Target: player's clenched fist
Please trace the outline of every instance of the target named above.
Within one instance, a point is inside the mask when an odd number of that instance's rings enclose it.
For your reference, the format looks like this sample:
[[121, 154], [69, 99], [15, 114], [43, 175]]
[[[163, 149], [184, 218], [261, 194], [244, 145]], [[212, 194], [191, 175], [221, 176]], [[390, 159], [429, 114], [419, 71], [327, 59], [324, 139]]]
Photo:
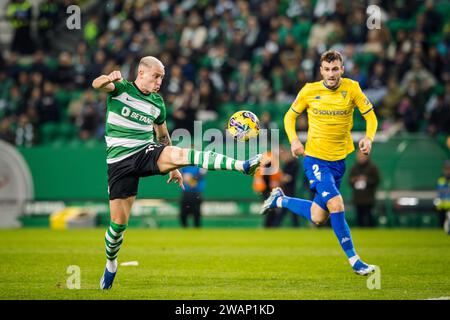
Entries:
[[115, 71], [111, 72], [108, 76], [108, 77], [111, 82], [120, 81], [122, 79], [121, 72], [119, 71]]
[[304, 154], [304, 147], [302, 143], [298, 140], [293, 140], [291, 144], [291, 150], [293, 157], [303, 156]]
[[359, 141], [359, 147], [361, 151], [362, 152], [366, 155], [370, 154], [371, 149], [372, 145], [372, 141], [369, 138], [365, 137]]

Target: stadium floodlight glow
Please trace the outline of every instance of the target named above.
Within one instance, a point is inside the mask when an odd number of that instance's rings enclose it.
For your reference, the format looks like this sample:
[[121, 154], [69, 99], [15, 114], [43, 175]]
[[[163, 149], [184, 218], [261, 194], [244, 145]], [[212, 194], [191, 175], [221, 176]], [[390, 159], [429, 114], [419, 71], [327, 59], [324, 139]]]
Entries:
[[414, 197], [402, 197], [397, 200], [397, 203], [402, 206], [417, 206], [419, 202], [419, 199]]

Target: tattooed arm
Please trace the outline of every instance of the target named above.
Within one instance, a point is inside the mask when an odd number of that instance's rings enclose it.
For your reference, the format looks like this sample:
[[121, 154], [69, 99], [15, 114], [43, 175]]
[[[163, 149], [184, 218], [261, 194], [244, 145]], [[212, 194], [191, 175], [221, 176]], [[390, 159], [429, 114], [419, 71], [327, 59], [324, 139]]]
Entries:
[[170, 140], [170, 135], [167, 128], [166, 122], [165, 122], [160, 125], [154, 124], [155, 133], [156, 133], [157, 142], [160, 144], [168, 146], [168, 145], [172, 145], [171, 138]]

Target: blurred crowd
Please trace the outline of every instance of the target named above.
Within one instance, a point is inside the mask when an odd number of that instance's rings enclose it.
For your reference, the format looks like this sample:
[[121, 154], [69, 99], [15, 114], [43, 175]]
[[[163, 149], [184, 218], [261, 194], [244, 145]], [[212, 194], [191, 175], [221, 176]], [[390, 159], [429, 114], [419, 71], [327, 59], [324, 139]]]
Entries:
[[[54, 41], [65, 41], [51, 33], [67, 19], [65, 7], [78, 1], [41, 1], [35, 13], [28, 0], [12, 0], [5, 6], [6, 17], [15, 32], [10, 47], [0, 53], [0, 137], [15, 144], [29, 146], [40, 142], [41, 128], [48, 123], [62, 122], [74, 125], [80, 139], [102, 138], [106, 96], [91, 91], [90, 84], [96, 76], [118, 70], [129, 80], [134, 79], [137, 63], [143, 55], [157, 56], [166, 65], [166, 74], [161, 91], [173, 120], [172, 130], [178, 127], [191, 128], [194, 119], [215, 119], [232, 104], [237, 108], [247, 104], [265, 105], [290, 104], [305, 83], [320, 80], [318, 61], [321, 53], [330, 48], [341, 51], [345, 59], [345, 76], [357, 80], [374, 105], [381, 120], [381, 130], [396, 130], [412, 132], [426, 132], [432, 135], [450, 134], [450, 11], [447, 1], [415, 1], [275, 0], [215, 0], [162, 0], [104, 1], [99, 12], [83, 13], [82, 37], [69, 52], [55, 50]], [[381, 28], [370, 29], [366, 10], [369, 5], [378, 5]], [[303, 121], [300, 126], [304, 129], [307, 124]]]

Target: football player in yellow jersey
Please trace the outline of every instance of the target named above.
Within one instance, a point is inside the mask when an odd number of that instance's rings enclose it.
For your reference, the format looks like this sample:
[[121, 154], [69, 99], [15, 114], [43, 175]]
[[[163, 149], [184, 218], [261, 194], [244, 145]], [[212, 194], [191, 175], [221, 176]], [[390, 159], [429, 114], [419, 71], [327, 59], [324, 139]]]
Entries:
[[[350, 133], [353, 123], [353, 113], [356, 106], [366, 121], [366, 136], [359, 141], [359, 149], [369, 155], [377, 128], [377, 119], [372, 105], [366, 97], [357, 82], [346, 78], [341, 78], [344, 72], [343, 59], [339, 52], [332, 50], [323, 53], [320, 62], [320, 70], [323, 80], [305, 85], [300, 91], [284, 118], [285, 129], [291, 144], [291, 152], [295, 157], [304, 156], [304, 169], [312, 190], [315, 194], [313, 201], [287, 197], [280, 188], [273, 189], [270, 196], [263, 204], [262, 213], [271, 208], [286, 208], [318, 225], [324, 223], [330, 218], [333, 230], [355, 273], [362, 275], [367, 275], [375, 270], [375, 266], [364, 263], [356, 253], [353, 244], [349, 227], [345, 219], [344, 202], [339, 190], [340, 184], [345, 171], [345, 157], [355, 149]], [[309, 128], [305, 148], [298, 138], [295, 127], [297, 117], [306, 110], [308, 117]]]

